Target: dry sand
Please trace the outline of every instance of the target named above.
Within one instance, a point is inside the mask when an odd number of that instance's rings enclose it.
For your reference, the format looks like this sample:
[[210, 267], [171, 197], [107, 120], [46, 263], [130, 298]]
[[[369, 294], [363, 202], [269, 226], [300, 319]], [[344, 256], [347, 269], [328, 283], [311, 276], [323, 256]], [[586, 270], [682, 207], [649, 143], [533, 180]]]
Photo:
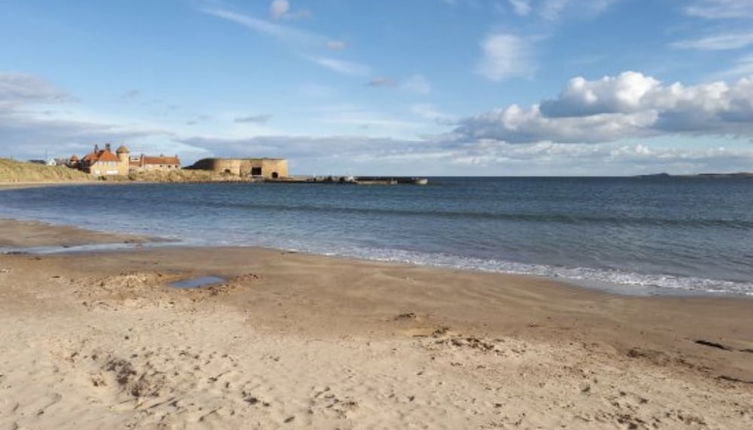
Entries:
[[[375, 263], [248, 248], [160, 248], [106, 253], [44, 256], [0, 254], [0, 429], [189, 428], [621, 428], [625, 429], [682, 428], [753, 429], [753, 302], [747, 299], [626, 297], [580, 289], [542, 279]], [[196, 290], [180, 290], [166, 286], [171, 281], [199, 275], [218, 275], [228, 279], [225, 284]], [[0, 234], [7, 244], [20, 241], [6, 220]], [[46, 246], [68, 241], [65, 228], [56, 235], [46, 234]]]

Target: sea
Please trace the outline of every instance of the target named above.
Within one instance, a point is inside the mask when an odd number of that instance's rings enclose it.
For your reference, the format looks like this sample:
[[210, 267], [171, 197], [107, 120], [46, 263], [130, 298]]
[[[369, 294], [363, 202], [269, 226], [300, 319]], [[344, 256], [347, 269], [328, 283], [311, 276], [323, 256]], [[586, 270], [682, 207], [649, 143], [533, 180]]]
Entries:
[[753, 179], [739, 178], [670, 177], [579, 178], [571, 177], [433, 177], [427, 185], [258, 184], [248, 183], [179, 184], [136, 184], [105, 186], [67, 186], [10, 190], [0, 192], [0, 217], [43, 221], [102, 231], [143, 234], [172, 239], [158, 246], [257, 246], [327, 255], [450, 268], [540, 276], [624, 294], [649, 295], [753, 295]]

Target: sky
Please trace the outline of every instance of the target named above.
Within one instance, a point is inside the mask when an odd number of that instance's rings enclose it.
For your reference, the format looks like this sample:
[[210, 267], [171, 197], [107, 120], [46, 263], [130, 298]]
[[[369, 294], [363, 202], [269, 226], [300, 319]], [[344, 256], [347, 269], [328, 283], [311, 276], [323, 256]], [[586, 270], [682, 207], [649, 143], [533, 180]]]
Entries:
[[178, 154], [185, 165], [204, 157], [288, 157], [292, 174], [515, 176], [612, 175], [753, 171], [753, 0], [66, 0], [0, 0], [0, 157], [27, 159], [83, 155], [96, 144], [125, 144], [135, 153]]

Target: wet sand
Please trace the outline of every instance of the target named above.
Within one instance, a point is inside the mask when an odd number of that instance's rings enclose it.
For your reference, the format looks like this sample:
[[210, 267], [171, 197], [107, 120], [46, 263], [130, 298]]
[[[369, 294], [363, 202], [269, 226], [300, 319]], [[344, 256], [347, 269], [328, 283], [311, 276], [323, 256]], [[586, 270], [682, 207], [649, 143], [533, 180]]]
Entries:
[[0, 219], [0, 247], [27, 247], [31, 248], [51, 246], [68, 247], [92, 244], [141, 243], [156, 240], [144, 236], [126, 235], [112, 233], [91, 231], [69, 226], [59, 226], [33, 221], [21, 221], [4, 219]]
[[[753, 428], [753, 300], [738, 298], [627, 297], [577, 288], [545, 279], [368, 262], [252, 248], [161, 248], [84, 254], [36, 255], [0, 255], [0, 428], [303, 428], [594, 428]], [[0, 241], [17, 244], [35, 237], [35, 246], [67, 244], [82, 232], [33, 223], [23, 226], [5, 220], [0, 223]], [[193, 290], [168, 287], [171, 281], [210, 275], [227, 279], [224, 284]]]

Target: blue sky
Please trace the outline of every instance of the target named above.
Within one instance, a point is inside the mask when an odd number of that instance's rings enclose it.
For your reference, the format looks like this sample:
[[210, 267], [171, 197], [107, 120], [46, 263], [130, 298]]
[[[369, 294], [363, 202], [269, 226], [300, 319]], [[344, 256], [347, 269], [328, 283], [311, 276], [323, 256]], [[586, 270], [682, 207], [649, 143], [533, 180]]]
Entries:
[[106, 1], [0, 0], [0, 155], [23, 159], [82, 154], [96, 143], [124, 143], [137, 152], [179, 154], [186, 163], [206, 156], [265, 156], [290, 158], [292, 172], [304, 174], [509, 175], [617, 175], [668, 171], [674, 173], [753, 170], [753, 0], [408, 0], [379, 2], [364, 0], [116, 0]]

